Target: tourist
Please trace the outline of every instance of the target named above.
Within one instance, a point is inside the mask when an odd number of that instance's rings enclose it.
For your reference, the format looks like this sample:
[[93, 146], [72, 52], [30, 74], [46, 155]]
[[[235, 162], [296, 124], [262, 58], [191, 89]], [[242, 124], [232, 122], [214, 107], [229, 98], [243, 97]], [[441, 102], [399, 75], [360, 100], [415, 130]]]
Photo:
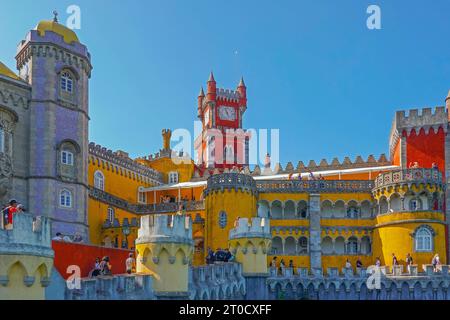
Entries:
[[224, 262], [225, 257], [225, 253], [221, 248], [217, 248], [216, 252], [215, 253], [215, 261]]
[[17, 212], [17, 208], [18, 204], [16, 200], [15, 199], [11, 199], [9, 202], [9, 206], [7, 206], [4, 210], [3, 208], [4, 223], [4, 228], [8, 230], [12, 229], [13, 227], [13, 220], [14, 216]]
[[438, 163], [433, 162], [432, 165], [432, 169], [437, 170], [439, 170], [439, 168], [437, 164]]
[[239, 222], [240, 216], [239, 216], [235, 219], [234, 224], [234, 228], [237, 228], [239, 224]]
[[95, 261], [94, 268], [90, 273], [90, 277], [95, 277], [99, 275], [100, 275], [101, 269], [100, 263], [100, 259], [98, 256]]
[[212, 248], [208, 247], [208, 253], [206, 259], [206, 263], [209, 264], [214, 264], [215, 259], [214, 252], [210, 249]]
[[376, 260], [375, 265], [378, 267], [382, 266], [381, 265], [381, 261], [379, 257], [377, 257]]
[[226, 248], [225, 251], [224, 258], [224, 262], [230, 262], [230, 260], [232, 257], [232, 255], [228, 248]]
[[289, 262], [289, 268], [294, 268], [293, 260], [291, 259]]
[[345, 268], [348, 269], [352, 269], [352, 265], [350, 261], [348, 260], [350, 259], [346, 259]]
[[56, 235], [52, 240], [57, 241], [63, 241], [63, 235], [59, 232], [57, 232]]
[[276, 256], [274, 257], [273, 258], [271, 262], [271, 266], [272, 268], [276, 268], [277, 267], [276, 263], [277, 265], [277, 257]]
[[279, 273], [282, 274], [283, 274], [283, 271], [285, 267], [285, 263], [283, 259], [280, 260], [279, 269]]
[[132, 272], [135, 267], [135, 259], [133, 257], [133, 253], [130, 253], [128, 258], [127, 258], [125, 262], [126, 268], [126, 272], [129, 274], [133, 273]]
[[407, 269], [407, 270], [410, 275], [411, 271], [410, 267], [413, 263], [413, 259], [411, 255], [409, 254], [411, 253], [407, 253], [405, 260], [406, 261]]
[[434, 272], [437, 272], [440, 267], [441, 264], [439, 254], [436, 253], [433, 258], [432, 261], [433, 268]]
[[79, 243], [83, 242], [83, 239], [80, 233], [76, 233], [73, 239], [74, 244], [75, 243]]
[[111, 270], [112, 268], [111, 264], [109, 262], [110, 260], [108, 256], [104, 256], [100, 264], [100, 271], [101, 275], [110, 275], [112, 274]]
[[324, 180], [324, 176], [323, 178], [322, 174], [319, 174], [318, 180]]
[[393, 267], [398, 265], [398, 261], [397, 258], [393, 252], [392, 255], [392, 263]]
[[363, 265], [360, 259], [358, 258], [356, 262], [356, 267], [359, 268], [363, 268]]

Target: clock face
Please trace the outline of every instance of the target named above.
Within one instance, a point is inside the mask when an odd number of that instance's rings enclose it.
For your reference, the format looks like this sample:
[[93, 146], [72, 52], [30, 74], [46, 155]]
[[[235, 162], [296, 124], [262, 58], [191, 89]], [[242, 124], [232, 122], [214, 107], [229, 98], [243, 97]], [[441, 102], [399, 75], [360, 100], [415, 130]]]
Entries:
[[236, 118], [236, 113], [235, 108], [226, 106], [220, 106], [219, 109], [219, 117], [223, 120], [234, 121]]

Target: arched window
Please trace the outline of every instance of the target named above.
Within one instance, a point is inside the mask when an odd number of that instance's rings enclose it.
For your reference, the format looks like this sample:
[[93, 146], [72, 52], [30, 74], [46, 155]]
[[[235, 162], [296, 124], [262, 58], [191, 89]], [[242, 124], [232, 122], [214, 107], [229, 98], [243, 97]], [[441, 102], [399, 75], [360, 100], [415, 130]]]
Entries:
[[179, 179], [178, 172], [169, 172], [168, 179], [169, 177], [169, 184], [171, 184], [178, 183]]
[[138, 190], [138, 202], [141, 203], [145, 204], [147, 201], [146, 196], [146, 192], [143, 191], [143, 187], [139, 187]]
[[305, 237], [300, 237], [298, 243], [298, 250], [299, 254], [307, 254], [308, 252], [308, 239]]
[[355, 237], [351, 237], [348, 239], [347, 246], [347, 253], [350, 254], [356, 254], [358, 251], [358, 243], [356, 238]]
[[415, 233], [415, 247], [416, 251], [432, 251], [433, 235], [431, 231], [428, 228], [424, 227], [420, 227]]
[[69, 190], [65, 189], [60, 191], [60, 206], [65, 207], [72, 207], [72, 194]]
[[73, 92], [73, 78], [70, 73], [66, 71], [61, 74], [61, 90], [71, 93]]
[[356, 205], [352, 205], [347, 208], [347, 217], [351, 219], [355, 219], [358, 218], [359, 214], [359, 209]]
[[422, 208], [422, 203], [420, 199], [416, 198], [415, 198], [410, 201], [410, 210], [413, 211], [421, 210]]
[[115, 212], [114, 208], [110, 207], [109, 206], [107, 211], [108, 217], [108, 219], [112, 225], [114, 222], [115, 216]]
[[104, 190], [104, 176], [102, 172], [100, 171], [96, 171], [94, 174], [94, 187], [100, 190]]

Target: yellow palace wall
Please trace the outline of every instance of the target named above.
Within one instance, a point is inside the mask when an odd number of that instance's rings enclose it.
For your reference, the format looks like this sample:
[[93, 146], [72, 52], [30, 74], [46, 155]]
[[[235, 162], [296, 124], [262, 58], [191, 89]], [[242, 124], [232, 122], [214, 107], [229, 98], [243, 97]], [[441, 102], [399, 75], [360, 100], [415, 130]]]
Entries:
[[[97, 170], [102, 172], [104, 176], [104, 191], [115, 196], [131, 203], [138, 203], [138, 187], [151, 187], [150, 183], [131, 177], [123, 172], [116, 173], [112, 166], [103, 166], [102, 164], [98, 165], [97, 162], [89, 161], [88, 172], [88, 182], [90, 186], [94, 186], [94, 175]], [[129, 222], [134, 216], [139, 220], [139, 216], [121, 209], [102, 202], [93, 198], [89, 197], [88, 206], [88, 221], [90, 228], [90, 239], [93, 244], [101, 245], [104, 237], [102, 226], [108, 216], [108, 206], [114, 209], [115, 216], [121, 224], [124, 218], [128, 218]], [[132, 244], [137, 235], [134, 227], [128, 239], [128, 243]], [[119, 237], [119, 247], [123, 236], [121, 232], [115, 232]]]

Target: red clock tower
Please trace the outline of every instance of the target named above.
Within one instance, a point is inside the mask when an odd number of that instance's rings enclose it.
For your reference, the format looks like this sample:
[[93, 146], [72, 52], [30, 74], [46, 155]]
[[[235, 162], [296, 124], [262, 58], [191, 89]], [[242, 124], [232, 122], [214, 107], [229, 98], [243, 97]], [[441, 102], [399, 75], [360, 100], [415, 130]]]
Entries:
[[218, 168], [221, 171], [226, 168], [230, 169], [235, 168], [239, 169], [248, 164], [248, 149], [249, 133], [242, 129], [242, 119], [247, 107], [246, 87], [242, 78], [235, 90], [217, 88], [213, 73], [211, 72], [207, 85], [206, 97], [202, 88], [198, 97], [198, 117], [202, 122], [202, 131], [195, 141], [195, 148], [197, 152], [197, 165], [201, 171]]

